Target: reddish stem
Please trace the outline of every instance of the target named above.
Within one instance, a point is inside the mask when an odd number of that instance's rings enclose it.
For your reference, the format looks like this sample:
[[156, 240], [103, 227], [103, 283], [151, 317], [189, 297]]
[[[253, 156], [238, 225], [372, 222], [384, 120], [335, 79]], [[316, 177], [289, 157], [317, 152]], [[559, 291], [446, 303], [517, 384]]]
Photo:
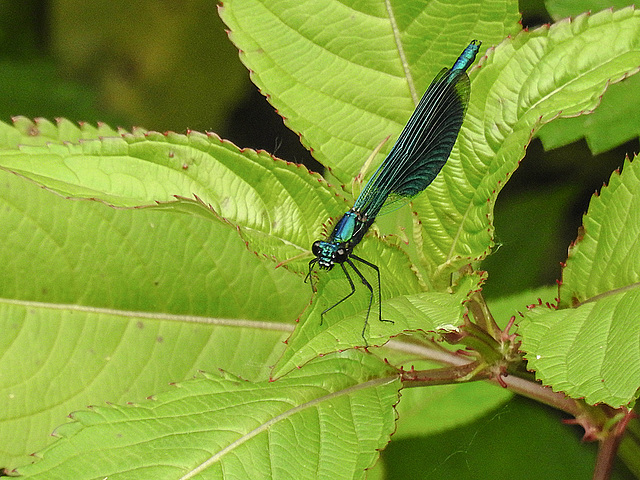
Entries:
[[633, 412], [628, 411], [624, 416], [600, 441], [593, 478], [593, 480], [609, 480], [617, 454], [618, 448], [623, 437], [627, 424], [634, 416]]

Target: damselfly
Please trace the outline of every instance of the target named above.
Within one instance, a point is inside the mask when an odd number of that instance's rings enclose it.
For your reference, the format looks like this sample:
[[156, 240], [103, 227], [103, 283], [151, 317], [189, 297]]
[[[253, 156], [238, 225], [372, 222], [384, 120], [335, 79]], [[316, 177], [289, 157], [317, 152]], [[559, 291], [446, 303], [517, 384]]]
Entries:
[[347, 295], [321, 313], [321, 317], [353, 295], [356, 289], [345, 263], [350, 266], [370, 292], [368, 308], [362, 335], [366, 342], [365, 333], [374, 295], [373, 287], [353, 262], [354, 260], [375, 270], [378, 280], [379, 321], [388, 321], [382, 318], [380, 282], [380, 272], [378, 266], [352, 253], [382, 210], [394, 210], [421, 192], [433, 181], [448, 159], [462, 124], [470, 94], [470, 83], [466, 71], [474, 61], [482, 43], [474, 39], [465, 49], [450, 69], [444, 68], [433, 80], [386, 158], [367, 183], [351, 209], [342, 216], [327, 239], [314, 242], [311, 251], [316, 257], [309, 262], [309, 272], [306, 278], [310, 277], [315, 263], [322, 269], [330, 270], [339, 263], [352, 289]]

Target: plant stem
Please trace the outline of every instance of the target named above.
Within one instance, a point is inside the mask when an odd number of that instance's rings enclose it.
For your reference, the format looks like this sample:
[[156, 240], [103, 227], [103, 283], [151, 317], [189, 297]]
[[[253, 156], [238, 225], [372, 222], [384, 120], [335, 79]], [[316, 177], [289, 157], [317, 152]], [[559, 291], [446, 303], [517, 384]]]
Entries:
[[401, 374], [402, 381], [407, 388], [411, 387], [440, 385], [458, 383], [477, 380], [488, 379], [490, 374], [484, 367], [485, 365], [477, 360], [460, 366], [452, 366], [434, 369], [415, 371], [417, 370], [403, 371]]
[[430, 385], [453, 384], [469, 381], [490, 380], [496, 384], [507, 388], [513, 392], [527, 397], [565, 412], [576, 418], [584, 418], [586, 413], [585, 408], [579, 401], [570, 398], [559, 392], [553, 392], [550, 388], [542, 386], [540, 383], [522, 378], [514, 375], [503, 377], [499, 380], [493, 377], [493, 373], [481, 367], [487, 366], [478, 360], [461, 365], [457, 364], [441, 368], [417, 371], [403, 371], [401, 375], [404, 386], [408, 388]]
[[[584, 429], [583, 441], [599, 441], [599, 450], [593, 480], [607, 480], [610, 476], [614, 462], [626, 428], [634, 414], [625, 409], [615, 409], [605, 406], [591, 406], [580, 400], [573, 399], [542, 385], [529, 373], [519, 351], [520, 343], [515, 334], [509, 333], [513, 318], [504, 330], [497, 325], [480, 292], [475, 292], [466, 304], [474, 322], [465, 313], [463, 326], [437, 331], [443, 339], [454, 345], [463, 345], [468, 350], [455, 352], [439, 351], [424, 356], [448, 365], [437, 369], [401, 371], [401, 378], [405, 388], [459, 383], [482, 380], [489, 380], [516, 393], [567, 413], [574, 418], [564, 423], [578, 424]], [[635, 451], [633, 441], [629, 449], [626, 442], [624, 451]], [[420, 346], [415, 345], [416, 350], [421, 350]], [[471, 359], [464, 352], [470, 352]]]
[[475, 320], [476, 324], [492, 337], [496, 340], [500, 338], [501, 330], [497, 324], [480, 290], [472, 294], [467, 304], [469, 309]]
[[551, 388], [546, 387], [535, 381], [528, 380], [514, 375], [510, 375], [502, 379], [508, 389], [513, 392], [565, 412], [577, 418], [584, 414], [583, 409], [579, 407], [578, 401], [570, 398], [559, 392], [553, 392]]
[[621, 437], [612, 435], [608, 435], [605, 439], [600, 442], [594, 471], [593, 480], [609, 480], [617, 450], [621, 439]]
[[[461, 356], [452, 353], [448, 356], [442, 356], [439, 361], [449, 362], [449, 366], [435, 369], [402, 371], [401, 376], [405, 388], [450, 384], [455, 384], [472, 381], [488, 380], [513, 392], [567, 413], [576, 419], [566, 422], [580, 425], [585, 431], [584, 440], [591, 441], [598, 439], [602, 442], [614, 435], [613, 431], [622, 428], [621, 433], [626, 425], [628, 419], [617, 423], [611, 432], [603, 432], [603, 426], [621, 411], [615, 410], [606, 411], [601, 407], [590, 406], [579, 400], [570, 398], [559, 392], [555, 392], [533, 380], [521, 377], [517, 374], [499, 375], [480, 359], [460, 364]], [[615, 451], [622, 436], [620, 433], [620, 438], [617, 443], [603, 444], [605, 448], [610, 448]], [[606, 449], [603, 454], [603, 459], [608, 458]], [[604, 469], [606, 464], [601, 462]]]
[[624, 415], [600, 441], [596, 463], [594, 471], [593, 480], [609, 480], [619, 446], [623, 437], [627, 425], [634, 415], [633, 412], [627, 411]]

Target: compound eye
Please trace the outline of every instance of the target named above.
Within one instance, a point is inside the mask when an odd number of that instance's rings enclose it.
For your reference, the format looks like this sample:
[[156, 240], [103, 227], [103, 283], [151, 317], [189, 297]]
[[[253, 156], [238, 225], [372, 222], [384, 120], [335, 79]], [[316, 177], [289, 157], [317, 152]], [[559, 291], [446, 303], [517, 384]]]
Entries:
[[315, 241], [312, 245], [312, 252], [316, 257], [320, 255], [321, 251], [321, 241]]
[[348, 255], [346, 248], [340, 247], [335, 252], [334, 256], [333, 261], [337, 263], [342, 263], [347, 259]]

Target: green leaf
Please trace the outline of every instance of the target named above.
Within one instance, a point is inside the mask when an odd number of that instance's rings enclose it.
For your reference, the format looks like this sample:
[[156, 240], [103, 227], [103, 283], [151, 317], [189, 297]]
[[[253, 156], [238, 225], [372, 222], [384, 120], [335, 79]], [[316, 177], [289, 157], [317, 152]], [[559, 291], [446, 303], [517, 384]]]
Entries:
[[594, 112], [574, 118], [560, 118], [542, 128], [537, 135], [542, 142], [546, 150], [554, 149], [585, 138], [589, 148], [594, 155], [607, 151], [640, 135], [640, 120], [636, 114], [640, 107], [640, 76], [636, 75], [617, 84], [610, 85], [604, 95], [600, 104]]
[[280, 356], [287, 333], [286, 324], [279, 329], [277, 324], [220, 318], [138, 312], [90, 307], [3, 299], [0, 303], [0, 328], [4, 334], [0, 352], [0, 366], [4, 379], [0, 389], [3, 407], [0, 413], [0, 440], [3, 446], [3, 465], [8, 467], [27, 463], [32, 452], [43, 448], [53, 441], [50, 432], [65, 421], [68, 413], [92, 403], [140, 401], [153, 393], [167, 391], [169, 382], [190, 378], [198, 369], [214, 369], [223, 367], [246, 378], [263, 380], [268, 377], [268, 366]]
[[[461, 323], [464, 310], [463, 303], [472, 289], [480, 282], [476, 276], [467, 276], [454, 294], [441, 292], [424, 292], [411, 295], [400, 295], [383, 303], [383, 318], [393, 322], [380, 322], [375, 311], [371, 312], [366, 330], [364, 332], [368, 345], [382, 345], [392, 336], [404, 331], [434, 331], [439, 327], [445, 325], [457, 325]], [[278, 377], [320, 355], [357, 345], [364, 345], [363, 332], [367, 309], [357, 310], [358, 305], [351, 301], [338, 312], [327, 313], [322, 324], [318, 321], [321, 311], [328, 307], [325, 302], [315, 302], [301, 324], [287, 342], [289, 347], [275, 366], [272, 375]], [[336, 282], [323, 282], [323, 288], [317, 298], [326, 299], [340, 298], [339, 293], [326, 285], [334, 286]], [[336, 293], [323, 295], [324, 288]], [[354, 313], [343, 313], [347, 310]], [[343, 289], [342, 296], [346, 293]]]
[[555, 391], [561, 391], [574, 398], [584, 398], [588, 404], [605, 403], [615, 408], [629, 404], [637, 398], [640, 387], [640, 352], [637, 323], [640, 306], [640, 289], [613, 293], [573, 309], [553, 310], [540, 307], [532, 310], [520, 324], [523, 341], [521, 349], [525, 352], [530, 368], [536, 371], [536, 377]]
[[[288, 319], [303, 307], [311, 294], [298, 277], [283, 269], [274, 270], [272, 265], [261, 261], [246, 249], [235, 232], [224, 225], [199, 218], [151, 210], [116, 210], [94, 202], [70, 202], [43, 190], [29, 182], [1, 171], [0, 202], [2, 210], [2, 227], [0, 231], [0, 258], [4, 273], [0, 278], [1, 296], [7, 299], [66, 304], [79, 304], [104, 308], [269, 320]], [[255, 287], [250, 292], [240, 290], [240, 286], [249, 283]]]
[[282, 342], [293, 328], [289, 323], [306, 305], [311, 293], [298, 276], [261, 260], [247, 250], [235, 231], [222, 224], [194, 217], [151, 210], [116, 210], [95, 202], [68, 201], [14, 175], [0, 171], [0, 263], [4, 272], [0, 277], [0, 330], [4, 335], [0, 347], [0, 399], [0, 441], [3, 467], [11, 468], [29, 461], [28, 455], [52, 442], [51, 431], [66, 420], [67, 413], [93, 403], [138, 401], [168, 388], [168, 383], [188, 379], [199, 369], [214, 371], [218, 367], [248, 379], [264, 380], [285, 347]]
[[563, 281], [560, 291], [560, 298], [563, 306], [573, 305], [587, 301], [599, 295], [608, 294], [618, 289], [637, 288], [640, 281], [640, 265], [637, 260], [640, 256], [640, 161], [636, 160], [632, 162], [627, 160], [624, 165], [622, 175], [616, 172], [612, 175], [608, 186], [603, 187], [599, 196], [594, 196], [584, 217], [581, 235], [570, 249], [568, 258], [563, 273]]
[[614, 173], [608, 186], [602, 188], [601, 195], [593, 197], [583, 223], [583, 233], [570, 250], [560, 290], [561, 306], [578, 306], [557, 311], [534, 309], [521, 324], [523, 340], [522, 347], [530, 366], [544, 383], [573, 397], [584, 397], [588, 403], [606, 403], [615, 407], [628, 404], [636, 398], [640, 385], [640, 351], [638, 347], [637, 310], [640, 300], [640, 270], [636, 260], [640, 255], [640, 161], [626, 161], [622, 173]]
[[[594, 109], [607, 84], [617, 81], [636, 70], [639, 62], [639, 16], [632, 8], [617, 12], [608, 11], [519, 35], [490, 51], [481, 68], [472, 71], [472, 94], [466, 122], [449, 161], [437, 179], [415, 202], [421, 229], [413, 235], [421, 245], [426, 267], [424, 281], [436, 289], [445, 286], [451, 273], [464, 264], [482, 259], [493, 245], [492, 208], [497, 194], [516, 167], [534, 130], [560, 113], [574, 115], [586, 109]], [[355, 43], [341, 44], [346, 25], [336, 17], [345, 17], [342, 4], [322, 13], [326, 23], [310, 25], [303, 21], [313, 8], [313, 3], [283, 4], [269, 8], [247, 0], [226, 2], [222, 15], [232, 31], [231, 38], [241, 48], [243, 61], [254, 71], [254, 81], [270, 95], [274, 104], [320, 159], [345, 183], [354, 175], [364, 159], [389, 132], [399, 132], [411, 109], [410, 105], [394, 129], [388, 121], [396, 116], [391, 113], [380, 119], [381, 112], [395, 112], [397, 91], [402, 89], [408, 101], [411, 97], [411, 80], [418, 75], [427, 83], [437, 69], [451, 60], [431, 58], [429, 67], [418, 61], [408, 63], [410, 71], [421, 73], [408, 75], [392, 61], [398, 49], [390, 35], [383, 35], [376, 18], [389, 28], [389, 13], [381, 10], [370, 16], [358, 9], [356, 25], [370, 21], [369, 29], [379, 40], [375, 44], [367, 38], [363, 41], [379, 48], [374, 55], [366, 56], [367, 49]], [[329, 115], [329, 94], [342, 100], [339, 121]], [[341, 75], [363, 79], [357, 91], [350, 91]], [[479, 27], [475, 35], [490, 44], [492, 36]], [[289, 53], [303, 46], [311, 53], [309, 58]], [[429, 33], [419, 36], [421, 53], [429, 43]], [[427, 9], [405, 17], [415, 19], [430, 16]], [[331, 25], [339, 25], [341, 36], [330, 36]], [[316, 65], [323, 65], [322, 75], [312, 73]], [[404, 49], [419, 49], [412, 43]], [[609, 43], [612, 48], [594, 48]], [[459, 47], [449, 53], [454, 59]], [[451, 23], [465, 18], [453, 16]], [[397, 32], [404, 34], [401, 21]], [[394, 85], [394, 75], [402, 87]], [[409, 59], [423, 58], [416, 54]]]
[[145, 479], [182, 478], [219, 478], [226, 472], [234, 472], [242, 478], [293, 478], [304, 479], [365, 478], [365, 469], [372, 466], [394, 430], [395, 413], [394, 406], [398, 400], [399, 379], [387, 365], [372, 356], [351, 350], [319, 359], [285, 379], [275, 382], [249, 383], [226, 374], [208, 375], [179, 384], [177, 388], [140, 405], [99, 407], [74, 413], [74, 422], [58, 429], [59, 440], [41, 454], [42, 460], [20, 469], [25, 478], [68, 479], [71, 471], [74, 479], [109, 478]]
[[[419, 4], [408, 2], [326, 2], [291, 0], [269, 4], [256, 0], [228, 0], [219, 13], [231, 31], [230, 38], [241, 52], [241, 59], [252, 73], [252, 80], [263, 91], [291, 129], [301, 134], [302, 141], [341, 183], [348, 184], [370, 154], [387, 135], [397, 137], [433, 76], [443, 67], [451, 65], [472, 38], [481, 38], [487, 46], [496, 43], [509, 34], [519, 31], [517, 3], [507, 4], [478, 0], [462, 4], [458, 1]], [[378, 156], [378, 164], [394, 142], [388, 141]]]
[[471, 97], [464, 126], [448, 162], [430, 187], [413, 202], [422, 222], [421, 238], [424, 252], [428, 252], [427, 276], [439, 285], [445, 284], [451, 272], [465, 264], [485, 257], [493, 245], [493, 207], [497, 195], [517, 166], [532, 135], [540, 125], [550, 121], [560, 113], [573, 115], [596, 106], [606, 87], [636, 71], [640, 62], [640, 12], [630, 8], [616, 12], [606, 11], [591, 16], [583, 15], [575, 19], [517, 35], [495, 47], [470, 75], [472, 80]]
[[[84, 137], [100, 135], [100, 130], [86, 134], [63, 123], [57, 133], [51, 125], [36, 125], [30, 130], [20, 123], [12, 133], [10, 127], [4, 126], [7, 150], [0, 151], [0, 167], [31, 179], [63, 196], [98, 200], [119, 207], [135, 208], [155, 206], [170, 211], [195, 213], [236, 228], [246, 242], [253, 243], [252, 248], [282, 261], [308, 251], [309, 246], [320, 236], [325, 221], [334, 213], [347, 209], [348, 202], [337, 197], [340, 192], [316, 187], [321, 178], [304, 167], [281, 161], [263, 152], [242, 150], [212, 134], [163, 134], [140, 131], [92, 140]], [[15, 146], [23, 137], [39, 137], [36, 144]], [[306, 271], [305, 264], [298, 262], [294, 264], [300, 273]]]
[[633, 4], [628, 0], [545, 0], [544, 4], [547, 10], [556, 21], [571, 16], [576, 16], [588, 11], [597, 12], [609, 8], [621, 9]]
[[15, 116], [11, 125], [0, 121], [0, 146], [3, 150], [8, 149], [15, 150], [21, 145], [43, 146], [52, 143], [77, 142], [81, 140], [96, 139], [105, 136], [117, 136], [121, 133], [104, 124], [100, 124], [96, 127], [86, 123], [79, 125], [65, 119], [58, 119], [55, 124], [43, 118], [38, 118], [33, 121], [23, 116]]
[[[200, 214], [236, 228], [251, 249], [283, 260], [305, 251], [320, 234], [331, 207], [338, 212], [348, 209], [346, 201], [341, 202], [331, 190], [314, 188], [320, 178], [305, 169], [250, 150], [239, 151], [235, 146], [216, 137], [197, 134], [184, 135], [144, 132], [114, 137], [103, 137], [98, 140], [85, 139], [77, 144], [50, 142], [43, 146], [25, 146], [0, 152], [0, 161], [4, 168], [32, 179], [63, 195], [84, 198], [96, 198], [113, 206], [140, 207], [163, 201], [158, 209]], [[385, 247], [379, 236], [371, 235], [362, 243], [361, 252], [374, 249], [384, 278], [383, 298], [391, 298], [408, 293], [416, 293], [421, 290], [420, 283], [404, 253], [399, 248]], [[49, 139], [55, 136], [55, 129], [48, 125], [35, 135], [43, 134]], [[307, 264], [300, 261], [288, 266], [299, 272], [307, 272]], [[369, 301], [359, 294], [353, 304], [362, 309]], [[344, 296], [343, 287], [327, 298], [339, 298]], [[81, 136], [77, 129], [68, 133], [71, 138]], [[340, 276], [343, 283], [342, 273], [336, 269], [332, 277]]]

